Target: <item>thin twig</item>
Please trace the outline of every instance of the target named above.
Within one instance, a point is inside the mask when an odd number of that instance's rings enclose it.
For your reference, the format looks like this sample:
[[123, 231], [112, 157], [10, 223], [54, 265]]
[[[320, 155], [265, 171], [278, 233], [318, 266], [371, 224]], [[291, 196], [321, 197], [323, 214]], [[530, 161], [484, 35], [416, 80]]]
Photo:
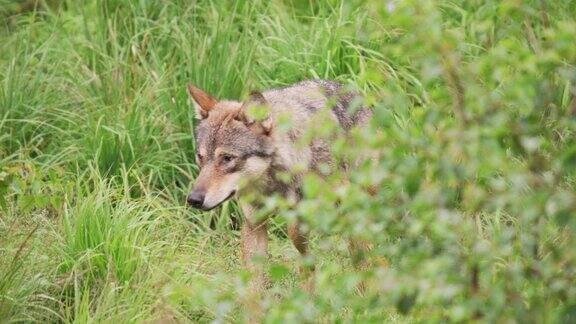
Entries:
[[453, 111], [460, 124], [461, 127], [466, 127], [468, 122], [465, 113], [465, 89], [458, 72], [458, 60], [451, 54], [441, 47], [440, 51], [443, 57], [444, 77], [449, 87], [452, 100], [452, 105]]

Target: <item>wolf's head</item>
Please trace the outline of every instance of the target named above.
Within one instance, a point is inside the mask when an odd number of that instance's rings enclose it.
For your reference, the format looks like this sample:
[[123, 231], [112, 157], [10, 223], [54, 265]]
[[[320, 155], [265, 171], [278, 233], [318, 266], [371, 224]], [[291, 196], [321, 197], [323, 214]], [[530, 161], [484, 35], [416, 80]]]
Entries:
[[244, 103], [233, 101], [219, 101], [194, 86], [189, 85], [188, 90], [196, 109], [196, 115], [200, 122], [195, 130], [196, 146], [196, 161], [200, 170], [192, 191], [186, 200], [191, 206], [205, 210], [209, 210], [216, 207], [231, 197], [238, 191], [264, 175], [270, 167], [272, 161], [273, 151], [270, 141], [271, 123], [270, 118], [258, 121], [248, 115], [248, 110], [253, 107], [266, 106], [266, 100], [261, 93], [253, 92]]

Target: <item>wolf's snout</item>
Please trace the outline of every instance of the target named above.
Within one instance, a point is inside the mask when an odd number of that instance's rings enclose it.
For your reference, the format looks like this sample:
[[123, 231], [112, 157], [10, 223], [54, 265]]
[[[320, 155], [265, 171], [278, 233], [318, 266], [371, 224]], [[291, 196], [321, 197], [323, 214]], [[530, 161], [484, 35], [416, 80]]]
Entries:
[[205, 198], [205, 192], [201, 191], [194, 191], [188, 195], [187, 199], [187, 203], [191, 206], [195, 208], [202, 208]]

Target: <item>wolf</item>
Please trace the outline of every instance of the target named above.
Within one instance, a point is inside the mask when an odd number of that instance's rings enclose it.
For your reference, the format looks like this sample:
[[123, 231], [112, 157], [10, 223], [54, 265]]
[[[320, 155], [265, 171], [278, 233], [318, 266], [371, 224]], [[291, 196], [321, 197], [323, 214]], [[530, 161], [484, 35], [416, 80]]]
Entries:
[[[371, 109], [361, 106], [354, 110], [350, 109], [353, 104], [361, 100], [360, 96], [334, 81], [322, 80], [307, 80], [286, 87], [261, 91], [252, 91], [244, 101], [218, 100], [195, 86], [188, 84], [188, 91], [194, 105], [199, 122], [195, 128], [196, 160], [200, 170], [187, 201], [191, 207], [209, 211], [235, 196], [244, 214], [241, 229], [242, 258], [245, 265], [254, 275], [253, 285], [261, 288], [267, 284], [262, 264], [254, 261], [267, 256], [267, 217], [262, 218], [255, 216], [262, 203], [253, 197], [267, 197], [275, 193], [296, 202], [301, 199], [301, 176], [307, 172], [319, 172], [322, 164], [333, 165], [330, 149], [330, 143], [325, 140], [313, 140], [307, 145], [298, 145], [308, 129], [314, 127], [320, 118], [326, 118], [338, 125], [341, 132], [349, 132], [353, 127], [366, 124], [372, 113]], [[303, 257], [308, 256], [308, 234], [299, 220], [289, 223], [288, 234], [295, 247]], [[289, 120], [291, 127], [280, 127], [280, 120]], [[258, 119], [251, 111], [262, 111]], [[281, 174], [292, 174], [288, 182]], [[312, 284], [307, 283], [309, 291]]]

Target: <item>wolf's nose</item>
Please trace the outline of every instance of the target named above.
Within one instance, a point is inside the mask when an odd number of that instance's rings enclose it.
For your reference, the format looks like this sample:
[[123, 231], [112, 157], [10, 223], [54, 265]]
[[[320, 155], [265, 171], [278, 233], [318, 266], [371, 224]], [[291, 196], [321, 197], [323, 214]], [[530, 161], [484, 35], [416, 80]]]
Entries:
[[205, 196], [204, 192], [196, 191], [194, 191], [188, 195], [187, 200], [188, 204], [193, 207], [196, 208], [201, 208], [203, 205], [203, 201], [204, 203]]

